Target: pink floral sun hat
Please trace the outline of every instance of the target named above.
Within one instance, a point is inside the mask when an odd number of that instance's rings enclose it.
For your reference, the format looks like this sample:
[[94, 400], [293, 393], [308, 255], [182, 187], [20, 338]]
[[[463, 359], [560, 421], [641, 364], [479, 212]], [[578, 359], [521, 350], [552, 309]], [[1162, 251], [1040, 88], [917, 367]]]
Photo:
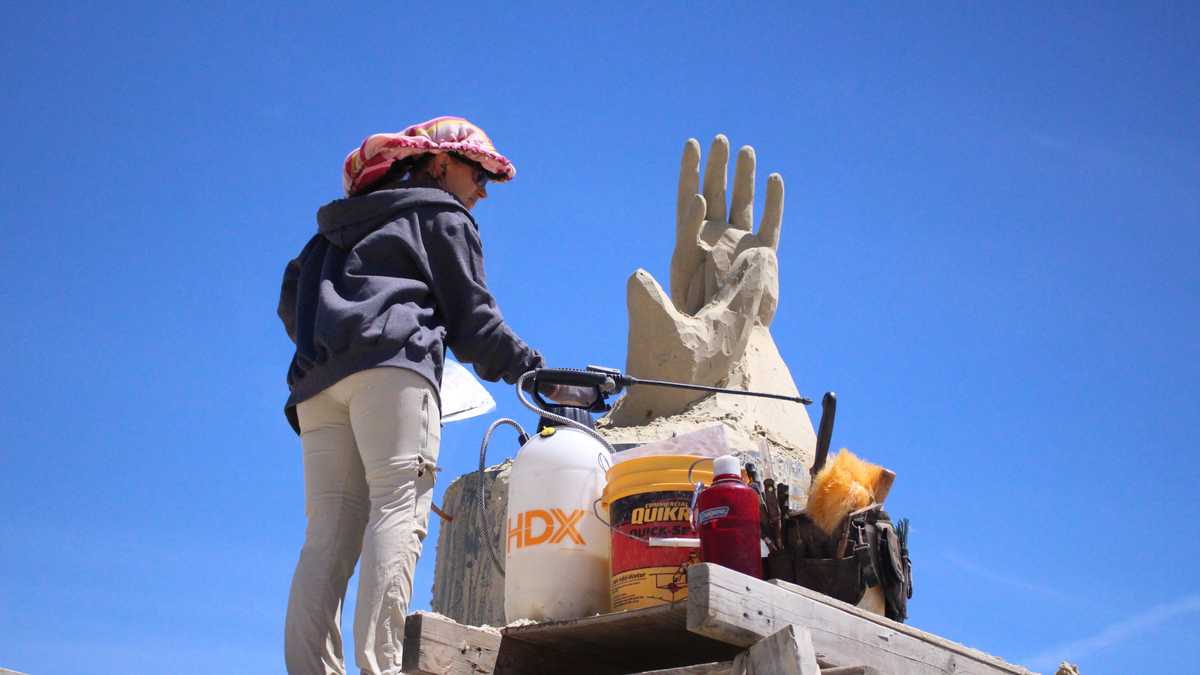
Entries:
[[442, 116], [407, 128], [400, 132], [375, 134], [366, 138], [360, 147], [350, 152], [344, 163], [343, 182], [347, 194], [353, 194], [380, 178], [388, 171], [394, 161], [426, 153], [454, 153], [462, 155], [480, 164], [497, 181], [510, 181], [516, 174], [515, 166], [496, 150], [491, 140], [482, 129], [463, 118], [454, 116]]

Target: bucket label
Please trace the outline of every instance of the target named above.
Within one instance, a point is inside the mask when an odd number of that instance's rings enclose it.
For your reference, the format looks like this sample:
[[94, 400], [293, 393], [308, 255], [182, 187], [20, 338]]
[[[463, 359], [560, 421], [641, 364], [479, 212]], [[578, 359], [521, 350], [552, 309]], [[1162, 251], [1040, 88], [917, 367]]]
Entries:
[[699, 524], [703, 525], [711, 521], [727, 516], [730, 510], [730, 507], [726, 505], [702, 510], [699, 515]]
[[653, 547], [630, 536], [645, 539], [652, 537], [696, 537], [691, 524], [690, 492], [649, 492], [631, 495], [617, 500], [610, 507], [612, 528], [611, 582], [612, 610], [633, 609], [681, 601], [687, 597], [687, 567], [699, 560], [699, 550], [695, 548]]
[[514, 545], [517, 549], [544, 544], [562, 544], [571, 543], [581, 546], [585, 545], [585, 540], [577, 528], [584, 514], [583, 509], [574, 509], [568, 513], [556, 508], [549, 509], [531, 509], [517, 514], [515, 525], [512, 518], [508, 519], [507, 538], [507, 551], [512, 552]]

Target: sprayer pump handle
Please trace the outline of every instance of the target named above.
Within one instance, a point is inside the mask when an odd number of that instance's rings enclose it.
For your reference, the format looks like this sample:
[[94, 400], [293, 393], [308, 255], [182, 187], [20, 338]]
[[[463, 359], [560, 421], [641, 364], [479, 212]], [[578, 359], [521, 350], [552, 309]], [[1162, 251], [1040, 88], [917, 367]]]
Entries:
[[579, 386], [603, 387], [609, 378], [606, 374], [597, 372], [575, 369], [547, 368], [537, 369], [536, 379], [539, 384], [555, 384]]
[[594, 393], [593, 399], [588, 404], [574, 405], [563, 403], [556, 404], [563, 407], [577, 408], [591, 412], [608, 412], [610, 408], [605, 399], [607, 394], [611, 389], [611, 380], [602, 373], [598, 373], [572, 369], [561, 369], [541, 368], [533, 371], [532, 384], [532, 393], [539, 406], [544, 410], [550, 405], [541, 395], [540, 389], [541, 385], [564, 385], [591, 388]]

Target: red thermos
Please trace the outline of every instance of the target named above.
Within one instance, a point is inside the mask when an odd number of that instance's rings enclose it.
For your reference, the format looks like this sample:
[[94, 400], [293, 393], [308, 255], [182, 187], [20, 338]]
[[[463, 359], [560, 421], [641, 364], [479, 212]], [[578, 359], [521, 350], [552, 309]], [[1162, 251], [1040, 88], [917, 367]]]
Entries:
[[721, 565], [760, 579], [763, 575], [762, 570], [759, 501], [758, 493], [742, 481], [740, 462], [736, 456], [728, 455], [714, 459], [714, 479], [712, 484], [701, 492], [697, 500], [696, 509], [702, 561]]

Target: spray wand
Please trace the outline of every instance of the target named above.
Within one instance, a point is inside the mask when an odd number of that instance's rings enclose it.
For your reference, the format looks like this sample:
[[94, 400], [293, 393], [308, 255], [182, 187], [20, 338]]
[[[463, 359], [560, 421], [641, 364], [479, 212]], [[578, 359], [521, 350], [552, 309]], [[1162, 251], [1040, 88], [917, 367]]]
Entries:
[[622, 373], [617, 369], [593, 365], [588, 365], [586, 370], [570, 369], [555, 369], [543, 368], [535, 371], [535, 384], [556, 384], [589, 387], [593, 387], [597, 393], [590, 410], [600, 412], [607, 411], [608, 407], [603, 402], [604, 398], [620, 393], [623, 389], [634, 386], [652, 386], [748, 396], [788, 401], [808, 405], [812, 403], [812, 399], [805, 397], [735, 389], [669, 381], [639, 378]]

